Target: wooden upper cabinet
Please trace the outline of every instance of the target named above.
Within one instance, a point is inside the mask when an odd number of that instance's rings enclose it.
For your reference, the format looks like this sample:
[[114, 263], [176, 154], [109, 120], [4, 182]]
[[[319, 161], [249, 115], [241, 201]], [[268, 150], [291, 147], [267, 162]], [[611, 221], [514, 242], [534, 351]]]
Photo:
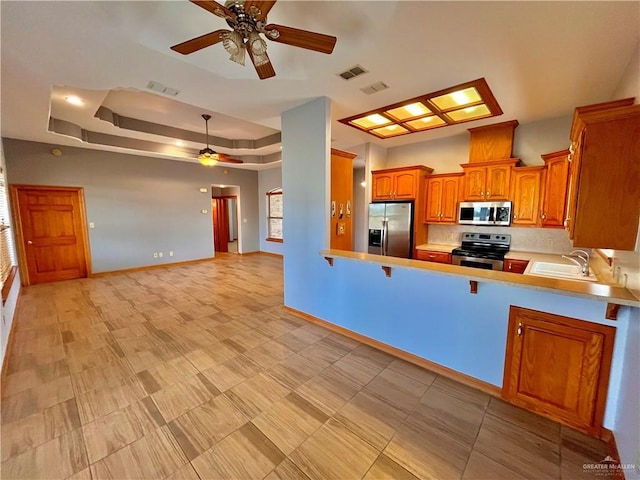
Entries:
[[640, 132], [640, 105], [633, 105], [633, 98], [579, 108], [575, 110], [571, 133], [572, 146], [569, 189], [566, 218], [566, 226], [574, 246], [588, 248], [608, 248], [622, 250], [634, 250], [638, 231], [638, 219], [640, 215]]
[[389, 200], [393, 198], [393, 175], [390, 173], [376, 172], [372, 172], [372, 190], [373, 200]]
[[511, 169], [511, 165], [498, 165], [487, 167], [487, 180], [486, 185], [485, 200], [505, 200], [509, 199], [509, 193]]
[[470, 135], [469, 158], [470, 163], [491, 161], [511, 158], [514, 138], [514, 132], [519, 123], [516, 119], [510, 121], [478, 127], [468, 129]]
[[544, 187], [542, 196], [541, 223], [542, 227], [562, 227], [564, 222], [569, 172], [569, 163], [568, 161], [569, 149], [542, 155], [546, 167]]
[[513, 169], [513, 177], [511, 195], [513, 203], [513, 213], [512, 224], [517, 225], [536, 226], [539, 221], [539, 214], [541, 190], [542, 179], [544, 170], [544, 166], [536, 166], [532, 167], [519, 167]]
[[595, 436], [601, 436], [615, 332], [613, 327], [513, 306], [510, 310], [502, 394], [507, 401], [551, 418]]
[[470, 167], [465, 169], [465, 187], [464, 199], [467, 201], [483, 201], [486, 188], [486, 167]]
[[479, 201], [508, 200], [510, 191], [511, 169], [519, 163], [519, 159], [513, 158], [512, 159], [487, 162], [477, 162], [461, 165], [464, 171], [464, 193], [463, 197], [465, 201]]
[[440, 221], [440, 210], [442, 194], [442, 186], [443, 180], [440, 176], [436, 178], [429, 178], [427, 182], [427, 190], [425, 214], [425, 223], [436, 223]]
[[404, 199], [410, 200], [416, 198], [418, 188], [418, 184], [420, 177], [418, 172], [414, 171], [397, 172], [395, 176], [394, 198], [399, 200]]
[[438, 223], [453, 224], [457, 223], [457, 205], [459, 194], [459, 187], [462, 174], [457, 174], [447, 174], [430, 176], [427, 181], [427, 192], [425, 214], [425, 223]]
[[418, 196], [421, 184], [425, 176], [432, 172], [431, 168], [423, 166], [412, 166], [392, 169], [372, 171], [372, 201], [399, 200], [415, 200]]

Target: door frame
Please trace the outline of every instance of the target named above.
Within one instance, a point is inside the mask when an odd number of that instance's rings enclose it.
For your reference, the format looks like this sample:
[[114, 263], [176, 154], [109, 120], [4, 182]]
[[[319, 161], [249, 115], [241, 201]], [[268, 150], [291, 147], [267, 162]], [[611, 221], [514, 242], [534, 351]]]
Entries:
[[[240, 254], [240, 237], [241, 237], [240, 233], [239, 210], [239, 202], [238, 197], [240, 196], [236, 194], [234, 195], [216, 195], [211, 197], [212, 202], [215, 198], [224, 199], [235, 199], [236, 221], [237, 243], [237, 250], [236, 254]], [[212, 228], [212, 242], [214, 246], [214, 256], [216, 252], [215, 249], [215, 240], [213, 237], [215, 233], [214, 229]], [[230, 253], [228, 252], [221, 252], [224, 253]]]
[[86, 210], [83, 187], [51, 186], [17, 184], [15, 185], [9, 185], [10, 201], [12, 213], [15, 225], [15, 233], [16, 249], [18, 264], [22, 286], [30, 286], [31, 282], [29, 276], [27, 265], [27, 258], [24, 246], [24, 237], [22, 221], [19, 207], [18, 196], [19, 191], [24, 190], [51, 190], [77, 192], [79, 202], [81, 229], [78, 233], [81, 237], [84, 253], [84, 261], [86, 266], [87, 278], [92, 276], [91, 260], [86, 217]]

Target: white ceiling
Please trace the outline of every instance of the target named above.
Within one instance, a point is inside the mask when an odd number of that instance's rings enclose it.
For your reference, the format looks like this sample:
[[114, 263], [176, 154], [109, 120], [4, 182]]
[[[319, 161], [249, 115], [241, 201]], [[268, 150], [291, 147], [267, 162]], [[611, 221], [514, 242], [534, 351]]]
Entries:
[[[204, 133], [203, 113], [211, 113], [210, 135], [233, 139], [259, 139], [280, 130], [280, 113], [323, 95], [332, 99], [332, 137], [335, 148], [347, 149], [368, 142], [390, 147], [458, 134], [471, 127], [515, 119], [521, 124], [570, 114], [575, 106], [610, 100], [640, 38], [640, 2], [518, 2], [322, 1], [279, 1], [269, 13], [269, 22], [330, 34], [339, 39], [331, 56], [269, 41], [267, 50], [278, 76], [260, 81], [250, 63], [244, 67], [230, 61], [220, 43], [185, 57], [170, 50], [169, 46], [226, 26], [223, 20], [187, 1], [174, 1], [1, 2], [1, 135], [5, 137], [90, 148], [133, 152], [122, 148], [88, 143], [48, 131], [49, 115], [90, 131], [168, 145], [165, 151], [148, 155], [196, 161], [170, 149], [177, 138], [124, 129], [93, 117], [100, 105], [127, 117], [194, 132]], [[338, 119], [482, 77], [486, 79], [505, 114], [500, 117], [383, 140], [338, 123]], [[280, 150], [278, 142], [254, 150], [214, 148], [235, 155], [268, 155]], [[181, 91], [175, 98], [149, 91], [146, 85], [152, 80]], [[336, 74], [359, 63], [370, 72], [346, 82]], [[391, 87], [373, 95], [365, 95], [359, 89], [381, 80]], [[73, 107], [62, 100], [67, 92], [76, 92], [86, 101], [82, 107]], [[186, 142], [190, 148], [203, 148], [201, 142]]]

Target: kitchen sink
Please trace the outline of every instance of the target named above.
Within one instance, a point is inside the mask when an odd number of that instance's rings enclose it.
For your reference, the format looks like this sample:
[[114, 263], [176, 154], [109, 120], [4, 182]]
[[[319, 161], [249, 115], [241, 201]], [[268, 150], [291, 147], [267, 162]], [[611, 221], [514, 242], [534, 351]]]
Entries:
[[549, 277], [559, 278], [583, 281], [597, 282], [598, 280], [591, 270], [589, 270], [589, 276], [582, 276], [581, 268], [576, 265], [560, 263], [541, 262], [535, 261], [528, 273], [534, 275]]

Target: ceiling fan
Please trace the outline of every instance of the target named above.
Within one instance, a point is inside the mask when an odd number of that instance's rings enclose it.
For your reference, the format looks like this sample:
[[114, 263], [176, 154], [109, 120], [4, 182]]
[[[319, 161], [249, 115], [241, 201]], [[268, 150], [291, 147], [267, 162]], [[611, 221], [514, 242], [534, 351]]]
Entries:
[[193, 3], [225, 20], [232, 30], [221, 29], [172, 46], [171, 49], [181, 54], [186, 55], [215, 44], [222, 42], [232, 61], [244, 65], [246, 52], [247, 52], [261, 80], [275, 76], [275, 72], [266, 51], [267, 44], [259, 33], [262, 33], [269, 40], [315, 51], [328, 54], [332, 53], [337, 39], [332, 36], [275, 24], [267, 24], [267, 15], [277, 0], [227, 0], [224, 6], [213, 0], [189, 0]]

